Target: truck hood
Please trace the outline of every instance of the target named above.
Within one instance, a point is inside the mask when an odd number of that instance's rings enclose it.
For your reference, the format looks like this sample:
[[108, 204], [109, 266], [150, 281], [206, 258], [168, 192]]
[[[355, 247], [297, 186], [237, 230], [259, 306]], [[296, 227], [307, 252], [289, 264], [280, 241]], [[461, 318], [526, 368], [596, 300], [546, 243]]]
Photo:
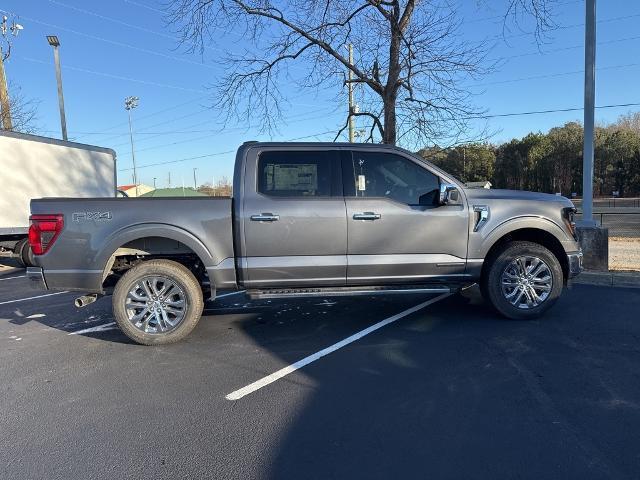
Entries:
[[550, 194], [536, 192], [512, 190], [500, 189], [470, 188], [466, 188], [463, 190], [470, 202], [475, 201], [502, 200], [519, 200], [543, 202], [551, 202], [567, 206], [573, 206], [572, 202], [566, 197]]

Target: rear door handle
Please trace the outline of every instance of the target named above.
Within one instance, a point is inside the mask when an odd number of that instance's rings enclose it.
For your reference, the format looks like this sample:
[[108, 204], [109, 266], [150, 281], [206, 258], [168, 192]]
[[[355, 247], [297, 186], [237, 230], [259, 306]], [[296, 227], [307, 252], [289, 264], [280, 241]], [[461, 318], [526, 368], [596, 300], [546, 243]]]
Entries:
[[356, 220], [376, 220], [381, 218], [381, 214], [379, 214], [372, 212], [365, 212], [361, 213], [357, 213], [353, 215], [353, 219]]
[[278, 221], [280, 217], [277, 215], [270, 213], [262, 213], [258, 215], [253, 215], [249, 218], [253, 221], [262, 221], [271, 222]]

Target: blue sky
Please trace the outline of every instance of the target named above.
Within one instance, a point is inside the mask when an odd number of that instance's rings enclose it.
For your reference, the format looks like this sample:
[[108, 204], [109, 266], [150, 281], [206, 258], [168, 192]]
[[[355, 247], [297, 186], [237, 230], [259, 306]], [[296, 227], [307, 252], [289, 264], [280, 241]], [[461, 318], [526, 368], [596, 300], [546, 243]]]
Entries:
[[[133, 112], [138, 176], [143, 183], [166, 186], [171, 173], [172, 185], [193, 185], [193, 168], [197, 168], [198, 184], [226, 175], [231, 178], [235, 148], [246, 139], [268, 140], [269, 136], [237, 124], [221, 125], [218, 117], [209, 108], [213, 94], [211, 87], [225, 70], [217, 61], [222, 52], [239, 48], [243, 40], [236, 35], [222, 36], [201, 55], [188, 53], [179, 47], [175, 34], [165, 27], [161, 2], [142, 0], [83, 1], [79, 0], [2, 0], [0, 9], [18, 15], [24, 29], [14, 43], [13, 53], [6, 65], [8, 81], [21, 86], [23, 95], [40, 100], [38, 116], [39, 134], [60, 137], [53, 56], [44, 36], [52, 33], [59, 37], [69, 138], [80, 142], [114, 148], [118, 154], [119, 184], [131, 183], [132, 165], [124, 98], [129, 95], [140, 96], [140, 106]], [[489, 57], [506, 59], [500, 69], [477, 82], [475, 103], [492, 114], [581, 107], [583, 90], [584, 1], [562, 1], [557, 10], [557, 23], [562, 27], [549, 35], [540, 52], [532, 35], [522, 35], [515, 30], [507, 42], [499, 41]], [[609, 0], [598, 4], [597, 105], [640, 102], [640, 3], [621, 0]], [[343, 87], [337, 83], [335, 88], [308, 92], [282, 86], [290, 101], [282, 127], [272, 140], [289, 140], [304, 137], [309, 140], [332, 140], [338, 127], [343, 124], [346, 107], [335, 102]], [[491, 141], [499, 142], [582, 118], [582, 111], [488, 119], [490, 130], [497, 132]], [[464, 34], [471, 41], [502, 34], [502, 22], [494, 17], [504, 12], [504, 0], [485, 2], [460, 0]], [[596, 110], [596, 120], [607, 123], [633, 107]]]

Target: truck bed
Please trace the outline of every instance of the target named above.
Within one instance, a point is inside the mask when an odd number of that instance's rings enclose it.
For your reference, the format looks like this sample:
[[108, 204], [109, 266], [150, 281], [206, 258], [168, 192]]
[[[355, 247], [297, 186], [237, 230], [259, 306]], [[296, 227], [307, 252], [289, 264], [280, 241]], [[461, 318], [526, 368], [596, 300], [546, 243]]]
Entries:
[[227, 197], [186, 197], [182, 198], [65, 198], [39, 199], [30, 201], [32, 215], [47, 214], [64, 214], [64, 228], [49, 250], [43, 255], [36, 257], [37, 265], [44, 268], [47, 288], [97, 292], [102, 291], [102, 282], [111, 258], [118, 249], [129, 248], [134, 255], [136, 250], [153, 249], [162, 249], [163, 253], [191, 251], [197, 255], [210, 276], [215, 275], [221, 288], [235, 286], [234, 257], [232, 230], [232, 199]]

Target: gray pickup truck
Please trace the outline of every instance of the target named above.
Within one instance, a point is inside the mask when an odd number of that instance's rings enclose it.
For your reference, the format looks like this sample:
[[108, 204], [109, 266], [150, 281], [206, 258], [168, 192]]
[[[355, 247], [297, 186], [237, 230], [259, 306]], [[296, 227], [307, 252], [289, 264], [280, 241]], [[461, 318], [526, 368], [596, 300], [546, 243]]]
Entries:
[[576, 241], [573, 204], [565, 197], [529, 192], [467, 188], [447, 173], [408, 151], [386, 145], [323, 143], [270, 143], [246, 142], [237, 151], [232, 197], [188, 198], [37, 199], [31, 202], [30, 244], [38, 266], [27, 271], [34, 284], [47, 289], [85, 292], [75, 303], [81, 307], [100, 295], [112, 293], [114, 317], [124, 333], [140, 344], [167, 344], [183, 338], [194, 328], [202, 313], [204, 299], [215, 299], [216, 292], [243, 289], [251, 299], [319, 295], [325, 296], [455, 291], [478, 282], [485, 299], [507, 318], [522, 319], [540, 316], [558, 299], [567, 280], [582, 270], [582, 253]]

